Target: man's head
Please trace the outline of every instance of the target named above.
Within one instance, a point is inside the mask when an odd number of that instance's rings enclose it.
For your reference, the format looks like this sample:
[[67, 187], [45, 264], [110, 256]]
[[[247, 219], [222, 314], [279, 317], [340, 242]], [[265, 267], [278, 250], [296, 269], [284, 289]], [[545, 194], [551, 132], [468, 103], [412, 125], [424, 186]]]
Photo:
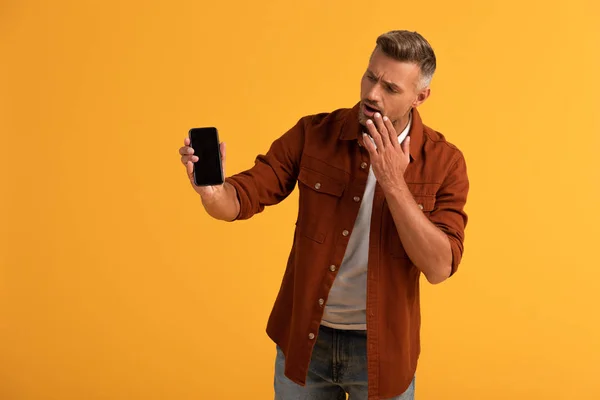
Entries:
[[360, 123], [365, 125], [367, 120], [373, 118], [374, 110], [379, 111], [382, 115], [387, 115], [392, 121], [397, 130], [402, 129], [408, 121], [410, 111], [421, 104], [429, 97], [430, 91], [429, 86], [436, 68], [436, 58], [433, 50], [427, 41], [418, 33], [406, 31], [392, 31], [379, 36], [376, 41], [376, 46], [372, 54], [367, 68], [361, 82], [361, 103], [359, 117]]

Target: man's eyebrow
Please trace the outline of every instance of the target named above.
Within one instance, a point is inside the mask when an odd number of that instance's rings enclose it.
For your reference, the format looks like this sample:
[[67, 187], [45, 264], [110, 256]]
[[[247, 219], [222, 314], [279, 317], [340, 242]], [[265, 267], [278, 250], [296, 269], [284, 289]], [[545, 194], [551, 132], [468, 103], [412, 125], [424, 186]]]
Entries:
[[[384, 79], [383, 83], [396, 90], [401, 91], [402, 89], [399, 85], [394, 83], [395, 82], [385, 81]], [[378, 79], [380, 78], [372, 71], [368, 69], [367, 68], [367, 72], [372, 76]]]

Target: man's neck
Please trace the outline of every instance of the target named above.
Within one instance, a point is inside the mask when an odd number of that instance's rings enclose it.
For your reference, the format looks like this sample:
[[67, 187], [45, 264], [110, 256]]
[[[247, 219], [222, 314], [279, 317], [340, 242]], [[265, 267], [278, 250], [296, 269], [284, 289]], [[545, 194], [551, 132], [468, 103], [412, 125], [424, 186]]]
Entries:
[[395, 121], [394, 126], [398, 135], [400, 135], [406, 128], [410, 122], [412, 117], [412, 108], [406, 115]]

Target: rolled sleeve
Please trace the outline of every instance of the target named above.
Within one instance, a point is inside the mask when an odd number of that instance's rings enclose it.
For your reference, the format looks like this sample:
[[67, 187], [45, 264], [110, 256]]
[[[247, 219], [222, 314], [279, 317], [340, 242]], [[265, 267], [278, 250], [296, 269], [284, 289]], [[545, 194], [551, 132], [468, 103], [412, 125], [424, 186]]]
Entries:
[[457, 150], [457, 155], [436, 195], [436, 203], [430, 217], [431, 221], [448, 236], [451, 248], [452, 256], [452, 263], [451, 276], [455, 273], [462, 259], [464, 251], [465, 228], [466, 228], [468, 217], [464, 209], [466, 202], [469, 189], [469, 182], [467, 172], [466, 163], [463, 154]]

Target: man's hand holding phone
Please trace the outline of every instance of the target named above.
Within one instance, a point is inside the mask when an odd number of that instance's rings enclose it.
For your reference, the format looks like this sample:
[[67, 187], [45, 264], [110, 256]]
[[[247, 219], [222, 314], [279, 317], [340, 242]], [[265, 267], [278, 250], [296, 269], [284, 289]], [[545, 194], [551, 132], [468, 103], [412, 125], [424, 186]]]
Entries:
[[[195, 150], [191, 147], [190, 138], [185, 138], [184, 142], [184, 146], [179, 149], [179, 153], [181, 156], [181, 162], [186, 168], [187, 174], [191, 184], [195, 191], [201, 196], [203, 200], [210, 200], [218, 190], [223, 188], [223, 183], [215, 185], [207, 185], [199, 186], [195, 184], [194, 167], [194, 163], [200, 161], [199, 156], [195, 155]], [[224, 175], [225, 168], [226, 148], [225, 143], [220, 143], [219, 147], [221, 163], [221, 167]]]
[[211, 180], [207, 180], [198, 185], [199, 179], [204, 180], [201, 176], [204, 171], [199, 171], [198, 164], [203, 154], [197, 154], [192, 146], [190, 137], [184, 139], [184, 146], [179, 149], [180, 159], [186, 170], [187, 176], [193, 188], [200, 196], [205, 209], [209, 215], [216, 219], [228, 221], [234, 220], [238, 215], [240, 210], [240, 206], [236, 190], [232, 185], [224, 182], [225, 172], [226, 148], [224, 143], [218, 143], [218, 150], [220, 169], [215, 175], [216, 166], [210, 167], [212, 170], [207, 173], [217, 176], [218, 179], [212, 181], [216, 184], [208, 184]]

